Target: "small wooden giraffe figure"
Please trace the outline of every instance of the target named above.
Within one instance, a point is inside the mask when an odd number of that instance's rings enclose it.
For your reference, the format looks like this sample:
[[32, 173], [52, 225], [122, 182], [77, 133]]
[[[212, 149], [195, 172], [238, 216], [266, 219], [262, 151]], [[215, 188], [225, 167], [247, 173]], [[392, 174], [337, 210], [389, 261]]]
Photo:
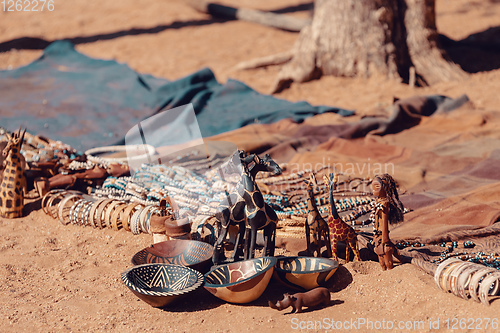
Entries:
[[[321, 258], [321, 249], [323, 240], [326, 244], [328, 257], [332, 257], [332, 252], [328, 225], [319, 212], [315, 200], [314, 189], [317, 185], [316, 179], [313, 173], [311, 173], [309, 181], [305, 180], [307, 187], [306, 189], [307, 193], [307, 204], [308, 214], [305, 226], [307, 249], [308, 256], [314, 255]], [[310, 237], [311, 231], [313, 235], [313, 244], [311, 244]]]
[[26, 180], [24, 173], [25, 160], [21, 153], [21, 147], [23, 143], [24, 136], [26, 129], [21, 134], [21, 128], [19, 131], [10, 135], [6, 133], [9, 140], [3, 152], [5, 167], [3, 174], [3, 178], [0, 187], [0, 216], [7, 218], [15, 218], [22, 217], [22, 212], [24, 205], [24, 193], [26, 189]]
[[328, 225], [330, 232], [331, 246], [333, 255], [333, 259], [338, 260], [337, 253], [337, 241], [345, 241], [346, 245], [346, 263], [349, 262], [350, 256], [350, 249], [352, 249], [355, 255], [356, 261], [361, 261], [359, 251], [357, 248], [357, 235], [353, 228], [343, 221], [338, 214], [334, 201], [332, 192], [337, 181], [337, 174], [335, 178], [331, 172], [328, 176], [324, 175], [324, 180], [328, 187], [329, 193], [329, 206]]

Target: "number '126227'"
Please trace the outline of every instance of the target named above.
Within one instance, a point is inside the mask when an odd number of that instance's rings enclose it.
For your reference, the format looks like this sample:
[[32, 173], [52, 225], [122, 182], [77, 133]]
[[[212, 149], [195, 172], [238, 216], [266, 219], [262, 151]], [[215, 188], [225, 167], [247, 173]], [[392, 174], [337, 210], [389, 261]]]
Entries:
[[49, 11], [53, 11], [55, 8], [54, 0], [1, 0], [1, 7], [4, 12], [32, 12]]

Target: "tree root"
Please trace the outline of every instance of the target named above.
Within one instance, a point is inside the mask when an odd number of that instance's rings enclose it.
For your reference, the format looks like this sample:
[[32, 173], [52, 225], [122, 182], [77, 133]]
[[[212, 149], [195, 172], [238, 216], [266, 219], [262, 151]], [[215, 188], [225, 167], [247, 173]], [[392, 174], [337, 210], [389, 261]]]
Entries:
[[292, 51], [288, 51], [290, 52], [281, 53], [245, 61], [239, 63], [233, 67], [233, 70], [246, 70], [259, 68], [263, 67], [281, 65], [286, 63], [292, 59], [293, 55]]

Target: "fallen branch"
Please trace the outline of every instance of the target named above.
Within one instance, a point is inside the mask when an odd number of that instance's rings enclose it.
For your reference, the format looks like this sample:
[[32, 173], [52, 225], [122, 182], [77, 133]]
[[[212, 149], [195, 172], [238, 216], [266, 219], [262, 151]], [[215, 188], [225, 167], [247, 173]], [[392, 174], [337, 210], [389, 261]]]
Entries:
[[252, 69], [269, 66], [280, 65], [286, 63], [292, 59], [293, 54], [290, 50], [290, 52], [283, 53], [272, 55], [241, 62], [234, 66], [232, 70], [245, 70]]
[[299, 32], [303, 27], [308, 25], [311, 21], [307, 19], [301, 19], [282, 14], [278, 14], [245, 8], [236, 8], [209, 2], [202, 0], [185, 0], [191, 7], [201, 12], [209, 14], [215, 17], [230, 19], [236, 19], [256, 23], [267, 26], [295, 32]]

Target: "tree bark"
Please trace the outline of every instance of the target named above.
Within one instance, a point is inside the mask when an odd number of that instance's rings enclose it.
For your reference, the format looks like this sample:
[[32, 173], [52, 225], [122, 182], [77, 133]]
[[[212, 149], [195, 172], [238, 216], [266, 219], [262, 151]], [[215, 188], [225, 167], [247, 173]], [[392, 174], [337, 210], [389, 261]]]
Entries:
[[463, 78], [467, 75], [456, 65], [448, 61], [438, 45], [438, 36], [435, 24], [434, 0], [316, 0], [312, 24], [303, 28], [292, 50], [293, 58], [281, 69], [274, 86], [274, 92], [284, 89], [292, 82], [304, 82], [325, 75], [353, 77], [357, 76], [368, 77], [377, 73], [384, 75], [389, 78], [399, 78], [408, 83], [410, 68], [414, 66], [417, 83], [421, 85], [433, 84], [442, 80], [454, 80]]
[[463, 79], [467, 76], [458, 65], [450, 61], [446, 54], [441, 48], [439, 44], [435, 20], [435, 0], [406, 0], [407, 8], [404, 22], [407, 30], [407, 42], [410, 57], [418, 75], [424, 80], [426, 84], [431, 85], [441, 81], [450, 81]]

